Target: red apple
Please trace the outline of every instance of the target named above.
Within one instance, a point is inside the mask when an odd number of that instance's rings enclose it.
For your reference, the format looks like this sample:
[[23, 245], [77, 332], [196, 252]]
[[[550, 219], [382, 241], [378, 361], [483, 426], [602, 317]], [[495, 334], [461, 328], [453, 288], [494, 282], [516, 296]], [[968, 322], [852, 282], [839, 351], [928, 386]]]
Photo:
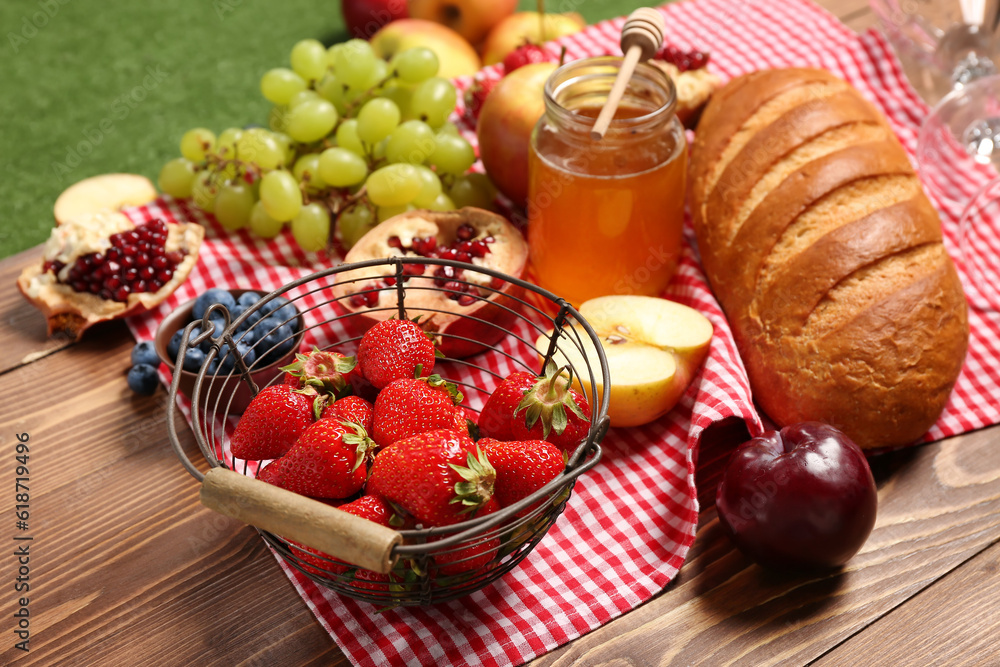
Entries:
[[477, 44], [484, 39], [492, 27], [514, 12], [518, 4], [518, 0], [409, 0], [408, 5], [410, 17], [438, 22], [456, 31], [471, 44]]
[[368, 39], [383, 26], [395, 20], [408, 17], [406, 0], [341, 0], [342, 13], [349, 32], [353, 38]]
[[502, 79], [488, 95], [482, 105], [477, 128], [480, 156], [488, 175], [498, 189], [519, 206], [525, 206], [528, 194], [528, 160], [530, 139], [532, 131], [544, 112], [544, 90], [545, 82], [557, 66], [553, 63], [538, 63], [521, 67]]
[[877, 491], [869, 466], [861, 449], [843, 433], [831, 426], [817, 422], [804, 422], [766, 433], [741, 445], [730, 458], [717, 492], [716, 504], [721, 524], [741, 551], [762, 565], [774, 568], [835, 568], [843, 565], [858, 552], [873, 529], [877, 507]]
[[446, 78], [475, 74], [481, 67], [479, 56], [469, 43], [456, 32], [438, 23], [419, 19], [410, 18], [394, 21], [380, 29], [371, 39], [371, 45], [377, 56], [388, 60], [399, 51], [421, 46], [429, 48], [435, 52], [440, 64], [438, 76]]
[[527, 42], [539, 44], [578, 32], [586, 26], [584, 19], [577, 13], [573, 12], [562, 14], [545, 13], [543, 18], [536, 12], [517, 12], [506, 17], [492, 28], [482, 46], [481, 51], [484, 64], [489, 65], [500, 62], [511, 52]]

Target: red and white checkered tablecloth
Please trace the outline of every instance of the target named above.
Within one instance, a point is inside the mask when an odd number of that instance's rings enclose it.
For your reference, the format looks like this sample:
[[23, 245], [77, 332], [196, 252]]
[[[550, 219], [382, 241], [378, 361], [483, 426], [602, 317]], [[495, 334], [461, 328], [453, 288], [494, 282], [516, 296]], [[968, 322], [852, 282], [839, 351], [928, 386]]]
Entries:
[[[527, 559], [502, 580], [461, 600], [425, 608], [396, 609], [377, 613], [376, 607], [332, 594], [283, 564], [287, 575], [317, 618], [353, 662], [363, 665], [518, 665], [555, 648], [638, 606], [661, 590], [678, 572], [694, 539], [698, 513], [694, 476], [698, 437], [706, 426], [731, 415], [745, 419], [753, 432], [760, 429], [741, 362], [726, 321], [708, 287], [689, 242], [677, 277], [664, 296], [697, 308], [712, 320], [716, 331], [709, 359], [679, 407], [657, 422], [641, 428], [612, 430], [604, 442], [604, 459], [579, 481], [565, 512]], [[669, 43], [712, 51], [711, 69], [726, 79], [757, 69], [796, 66], [823, 67], [843, 77], [882, 109], [911, 156], [915, 152], [918, 128], [928, 109], [908, 85], [886, 42], [874, 32], [858, 36], [808, 0], [690, 0], [663, 7]], [[197, 220], [210, 229], [198, 266], [185, 284], [156, 311], [128, 321], [137, 339], [151, 339], [160, 320], [174, 307], [213, 285], [271, 290], [338, 260], [301, 253], [287, 233], [272, 241], [257, 240], [245, 232], [227, 235], [215, 222], [182, 202], [163, 199], [128, 213], [135, 219]], [[926, 438], [937, 439], [1000, 422], [1000, 313], [971, 309], [971, 337], [966, 366], [954, 390], [950, 404]], [[970, 294], [977, 288], [966, 276], [957, 249], [958, 202], [969, 197], [986, 181], [957, 155], [942, 197], [930, 192], [942, 215], [945, 238]], [[624, 18], [601, 23], [560, 41], [570, 59], [615, 52]]]

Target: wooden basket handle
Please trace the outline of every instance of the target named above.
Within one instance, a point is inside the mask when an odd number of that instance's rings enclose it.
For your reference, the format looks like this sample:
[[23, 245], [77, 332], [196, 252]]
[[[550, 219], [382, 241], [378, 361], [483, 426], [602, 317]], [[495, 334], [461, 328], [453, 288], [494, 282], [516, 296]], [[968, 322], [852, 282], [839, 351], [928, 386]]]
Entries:
[[200, 500], [203, 505], [217, 512], [316, 549], [337, 559], [383, 574], [390, 572], [395, 562], [392, 552], [393, 547], [402, 542], [402, 536], [396, 531], [314, 500], [221, 467], [211, 468], [205, 475], [200, 492]]

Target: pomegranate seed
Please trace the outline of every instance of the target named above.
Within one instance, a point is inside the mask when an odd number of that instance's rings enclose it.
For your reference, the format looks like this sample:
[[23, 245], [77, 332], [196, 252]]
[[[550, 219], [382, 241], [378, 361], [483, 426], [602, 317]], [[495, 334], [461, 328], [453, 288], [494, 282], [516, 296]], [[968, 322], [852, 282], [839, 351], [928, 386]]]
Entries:
[[489, 245], [482, 241], [478, 240], [470, 243], [469, 248], [467, 252], [473, 256], [481, 258], [486, 256], [490, 251]]
[[387, 240], [387, 244], [389, 247], [402, 249], [403, 247], [401, 239], [397, 236], [392, 236]]
[[475, 297], [469, 294], [462, 294], [457, 298], [458, 305], [463, 306], [470, 306], [478, 300]]
[[464, 291], [464, 286], [462, 283], [455, 281], [449, 281], [442, 287], [447, 290], [453, 293], [448, 296], [451, 298], [456, 298], [459, 296], [454, 292], [460, 292]]
[[66, 284], [76, 291], [95, 294], [106, 300], [127, 301], [129, 294], [158, 290], [173, 277], [176, 267], [183, 259], [185, 253], [178, 251], [165, 252], [165, 245], [168, 227], [162, 220], [156, 220], [132, 230], [110, 235], [112, 246], [103, 254], [98, 252], [78, 258], [68, 274]]
[[476, 236], [476, 232], [475, 228], [467, 223], [465, 223], [458, 228], [456, 233], [458, 238], [462, 240], [470, 240]]
[[413, 240], [410, 249], [415, 253], [421, 256], [428, 257], [433, 256], [437, 248], [437, 242], [435, 237], [420, 237]]
[[444, 266], [436, 268], [433, 275], [436, 277], [434, 282], [437, 287], [444, 287], [449, 280], [455, 277], [455, 272], [453, 267], [449, 266]]
[[395, 276], [386, 276], [383, 280], [384, 285], [391, 287], [396, 285], [396, 280]]
[[461, 251], [457, 251], [455, 258], [458, 261], [467, 263], [471, 262], [472, 256], [467, 252]]
[[406, 276], [410, 276], [423, 275], [425, 271], [426, 267], [424, 264], [404, 264], [403, 269], [403, 274]]
[[450, 247], [446, 247], [439, 250], [438, 255], [441, 259], [452, 260], [456, 259], [458, 251]]
[[378, 303], [378, 292], [373, 290], [365, 293], [365, 304], [370, 307], [375, 307]]
[[359, 308], [365, 306], [366, 304], [365, 296], [360, 293], [355, 293], [350, 297], [349, 302], [352, 307]]

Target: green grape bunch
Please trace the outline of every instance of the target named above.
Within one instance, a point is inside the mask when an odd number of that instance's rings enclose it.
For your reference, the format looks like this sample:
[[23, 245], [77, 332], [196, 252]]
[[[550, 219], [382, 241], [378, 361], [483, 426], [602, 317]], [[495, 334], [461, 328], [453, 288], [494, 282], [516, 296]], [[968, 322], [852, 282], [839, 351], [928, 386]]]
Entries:
[[378, 58], [367, 41], [355, 39], [326, 48], [318, 40], [305, 39], [292, 46], [289, 66], [267, 70], [259, 81], [262, 95], [273, 104], [265, 127], [227, 128], [218, 135], [203, 127], [190, 130], [181, 137], [180, 156], [165, 163], [158, 178], [161, 191], [176, 198], [190, 198], [228, 230], [248, 229], [260, 238], [274, 238], [288, 225], [297, 244], [307, 252], [329, 248], [336, 237], [346, 250], [375, 225], [396, 214], [415, 209], [450, 210], [464, 206], [490, 207], [497, 192], [484, 174], [468, 173], [475, 160], [475, 151], [448, 119], [456, 107], [457, 93], [452, 83], [438, 75], [439, 61], [434, 51], [422, 46], [399, 52], [389, 61]]

